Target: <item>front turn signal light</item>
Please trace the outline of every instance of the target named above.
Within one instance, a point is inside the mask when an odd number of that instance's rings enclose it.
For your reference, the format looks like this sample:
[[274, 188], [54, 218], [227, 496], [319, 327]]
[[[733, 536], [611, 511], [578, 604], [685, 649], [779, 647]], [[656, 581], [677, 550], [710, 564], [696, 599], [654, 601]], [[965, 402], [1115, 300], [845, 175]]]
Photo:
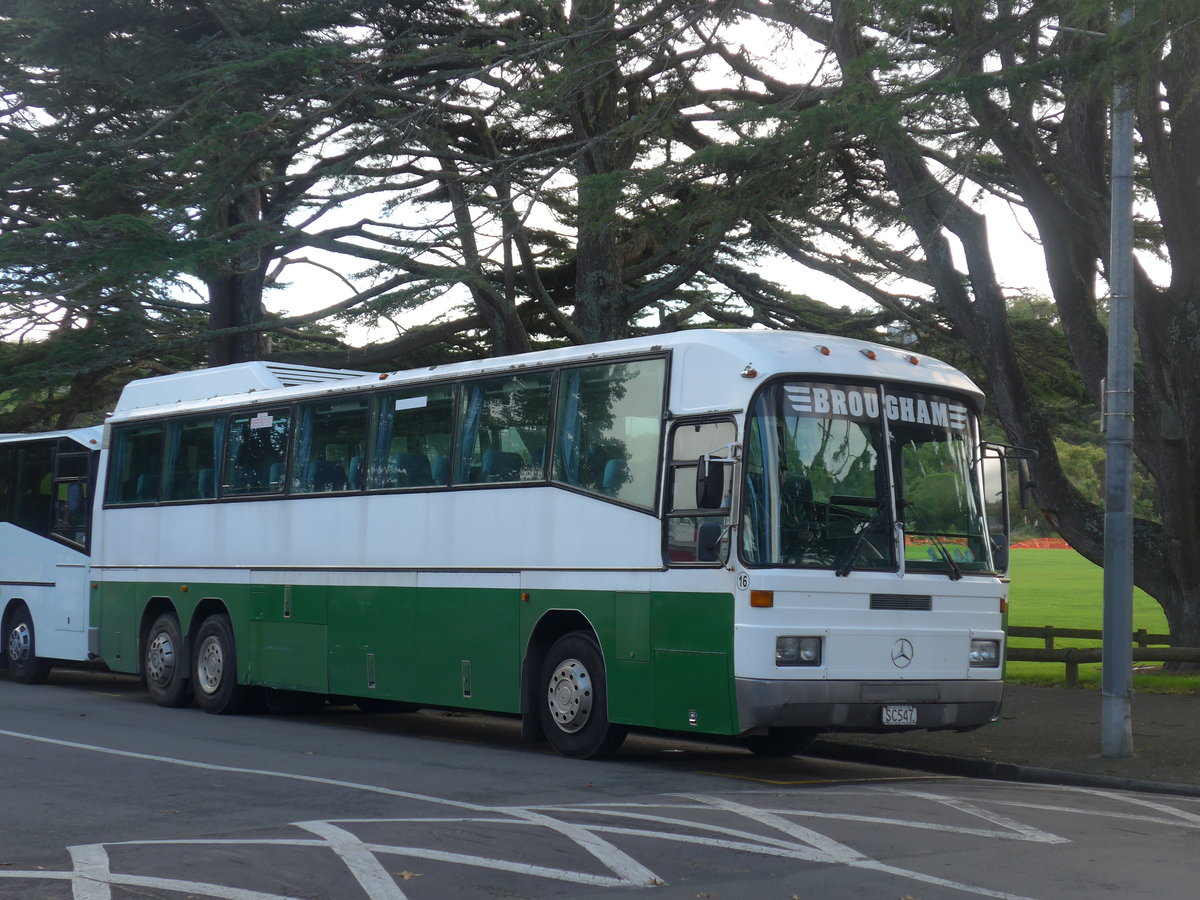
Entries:
[[765, 590], [752, 590], [750, 593], [750, 605], [754, 608], [769, 608], [773, 607], [774, 603], [773, 591]]

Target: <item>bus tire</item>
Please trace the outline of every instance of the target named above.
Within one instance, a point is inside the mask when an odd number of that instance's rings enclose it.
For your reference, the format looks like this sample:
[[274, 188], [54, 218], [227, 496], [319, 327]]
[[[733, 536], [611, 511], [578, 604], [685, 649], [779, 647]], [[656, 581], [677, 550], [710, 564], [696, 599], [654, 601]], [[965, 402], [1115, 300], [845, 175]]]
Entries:
[[773, 727], [767, 729], [767, 734], [751, 735], [742, 739], [742, 744], [755, 755], [766, 758], [786, 758], [807, 752], [814, 744], [820, 732], [816, 729], [797, 727]]
[[596, 641], [589, 633], [577, 631], [562, 636], [553, 645], [543, 662], [538, 692], [538, 706], [542, 727], [551, 746], [564, 756], [587, 759], [611, 758], [624, 740], [628, 729], [608, 721], [606, 680], [602, 654]]
[[24, 684], [36, 684], [44, 682], [47, 678], [51, 667], [49, 661], [39, 658], [36, 653], [36, 639], [32, 617], [28, 609], [21, 604], [13, 613], [10, 619], [6, 636], [7, 663], [14, 681]]
[[217, 614], [205, 619], [197, 633], [192, 660], [193, 687], [197, 704], [207, 712], [221, 715], [239, 713], [245, 709], [252, 693], [247, 685], [238, 685], [235, 641], [231, 623], [227, 615]]
[[182, 631], [178, 619], [174, 613], [162, 613], [153, 623], [148, 633], [143, 651], [143, 670], [148, 691], [155, 703], [163, 707], [176, 708], [189, 705], [193, 698], [192, 684], [184, 664]]

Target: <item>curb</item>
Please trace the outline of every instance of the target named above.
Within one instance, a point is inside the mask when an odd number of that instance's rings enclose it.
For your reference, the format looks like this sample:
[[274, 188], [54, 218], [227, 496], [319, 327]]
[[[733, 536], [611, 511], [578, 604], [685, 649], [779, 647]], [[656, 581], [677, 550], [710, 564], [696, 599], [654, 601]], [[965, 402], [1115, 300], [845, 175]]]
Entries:
[[968, 757], [945, 756], [917, 751], [879, 747], [835, 741], [818, 740], [809, 755], [843, 761], [910, 769], [960, 777], [1079, 787], [1122, 790], [1149, 793], [1200, 797], [1200, 785], [1179, 784], [1058, 770]]

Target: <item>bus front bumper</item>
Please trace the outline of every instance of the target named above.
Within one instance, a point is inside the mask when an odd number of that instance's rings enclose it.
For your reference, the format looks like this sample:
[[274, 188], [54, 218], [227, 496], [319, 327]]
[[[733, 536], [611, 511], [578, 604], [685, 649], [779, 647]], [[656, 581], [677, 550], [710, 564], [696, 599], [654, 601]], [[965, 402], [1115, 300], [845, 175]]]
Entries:
[[[736, 682], [739, 727], [745, 732], [767, 727], [798, 727], [865, 732], [889, 732], [919, 729], [971, 729], [994, 720], [999, 714], [1003, 685], [1000, 680], [887, 682], [789, 681], [738, 678]], [[884, 707], [915, 707], [915, 723], [900, 726], [885, 725]]]

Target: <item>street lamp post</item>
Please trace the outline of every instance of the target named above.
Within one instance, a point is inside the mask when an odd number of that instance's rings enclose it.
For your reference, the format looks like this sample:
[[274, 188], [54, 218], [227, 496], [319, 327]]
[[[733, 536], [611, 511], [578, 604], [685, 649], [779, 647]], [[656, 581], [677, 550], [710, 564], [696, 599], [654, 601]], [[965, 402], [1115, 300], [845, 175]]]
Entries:
[[[1133, 536], [1132, 488], [1134, 388], [1133, 375], [1133, 245], [1132, 200], [1134, 120], [1132, 89], [1129, 80], [1122, 74], [1115, 85], [1112, 117], [1111, 228], [1109, 268], [1110, 299], [1107, 374], [1105, 387], [1104, 422], [1106, 437], [1106, 476], [1103, 586], [1102, 753], [1105, 758], [1127, 758], [1133, 755], [1131, 719], [1132, 691], [1132, 644]], [[1132, 20], [1132, 3], [1121, 11], [1117, 26], [1123, 30]]]

